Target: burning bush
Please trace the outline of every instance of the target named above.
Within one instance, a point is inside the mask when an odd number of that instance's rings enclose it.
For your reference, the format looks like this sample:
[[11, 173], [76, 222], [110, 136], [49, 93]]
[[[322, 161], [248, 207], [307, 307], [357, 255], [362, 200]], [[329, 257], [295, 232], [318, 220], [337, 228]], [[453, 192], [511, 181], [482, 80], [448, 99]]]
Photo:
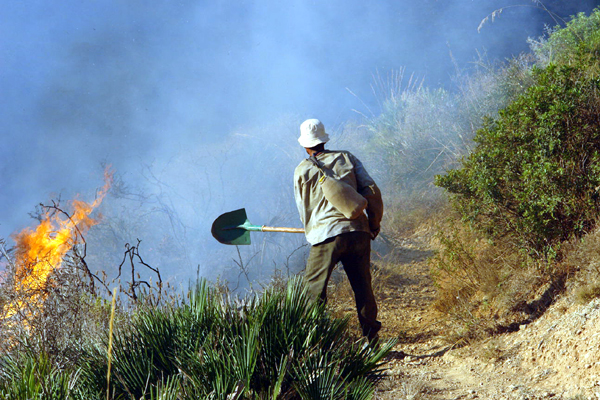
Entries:
[[[77, 259], [75, 266], [83, 267], [90, 276], [84, 261], [85, 251], [76, 247], [77, 243], [85, 246], [84, 233], [99, 221], [89, 217], [93, 210], [99, 206], [111, 186], [112, 175], [107, 168], [105, 172], [105, 184], [92, 204], [79, 200], [74, 200], [70, 203], [74, 211], [70, 214], [64, 211], [55, 203], [51, 206], [43, 207], [44, 211], [40, 217], [40, 222], [35, 229], [27, 228], [14, 236], [16, 244], [14, 261], [9, 259], [8, 277], [13, 287], [12, 300], [2, 308], [1, 319], [8, 319], [16, 316], [22, 320], [34, 317], [37, 311], [41, 309], [50, 289], [50, 278], [53, 272], [60, 268], [67, 253], [72, 250], [71, 258]], [[94, 283], [91, 279], [90, 286]]]

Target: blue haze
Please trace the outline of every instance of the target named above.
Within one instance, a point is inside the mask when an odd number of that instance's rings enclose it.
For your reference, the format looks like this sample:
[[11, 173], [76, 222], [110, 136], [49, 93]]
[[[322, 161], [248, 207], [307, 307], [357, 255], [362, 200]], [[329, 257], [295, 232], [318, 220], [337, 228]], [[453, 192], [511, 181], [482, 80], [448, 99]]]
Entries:
[[[378, 109], [371, 88], [374, 74], [384, 76], [403, 67], [430, 86], [452, 89], [451, 78], [457, 70], [467, 70], [479, 51], [492, 60], [502, 60], [527, 50], [526, 37], [541, 35], [552, 19], [529, 0], [521, 0], [522, 7], [510, 7], [478, 33], [478, 24], [495, 10], [516, 4], [511, 0], [391, 0], [368, 2], [356, 0], [308, 1], [183, 1], [99, 0], [25, 1], [1, 0], [0, 5], [0, 238], [6, 238], [34, 222], [28, 215], [37, 204], [60, 196], [64, 201], [80, 193], [83, 199], [92, 200], [95, 189], [102, 185], [102, 163], [111, 164], [124, 183], [120, 196], [106, 199], [113, 242], [145, 240], [155, 252], [162, 234], [148, 232], [149, 225], [169, 233], [169, 241], [186, 243], [187, 255], [175, 273], [186, 277], [198, 268], [204, 273], [203, 260], [214, 250], [228, 259], [236, 257], [234, 249], [208, 245], [210, 222], [220, 213], [244, 206], [263, 223], [286, 223], [298, 227], [290, 188], [293, 168], [303, 155], [296, 142], [297, 124], [307, 117], [319, 117], [332, 132], [347, 120], [361, 118], [354, 110]], [[575, 2], [547, 1], [548, 6], [564, 17], [580, 11], [590, 12], [600, 1], [583, 0]], [[119, 219], [136, 221], [118, 235]], [[136, 213], [130, 209], [146, 207], [149, 212]]]

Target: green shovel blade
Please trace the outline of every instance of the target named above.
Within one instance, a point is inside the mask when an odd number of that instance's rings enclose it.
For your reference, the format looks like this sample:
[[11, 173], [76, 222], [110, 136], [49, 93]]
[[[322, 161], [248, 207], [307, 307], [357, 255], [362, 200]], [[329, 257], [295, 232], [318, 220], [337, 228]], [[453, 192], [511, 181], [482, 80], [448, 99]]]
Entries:
[[213, 223], [211, 231], [213, 237], [219, 241], [220, 243], [232, 245], [250, 245], [251, 243], [250, 233], [246, 227], [250, 226], [245, 209], [239, 209], [220, 215]]
[[303, 233], [306, 231], [300, 228], [274, 227], [259, 225], [253, 225], [248, 221], [245, 209], [244, 208], [223, 214], [216, 219], [213, 223], [211, 231], [213, 237], [221, 243], [231, 245], [251, 245], [250, 231], [263, 232], [282, 232]]

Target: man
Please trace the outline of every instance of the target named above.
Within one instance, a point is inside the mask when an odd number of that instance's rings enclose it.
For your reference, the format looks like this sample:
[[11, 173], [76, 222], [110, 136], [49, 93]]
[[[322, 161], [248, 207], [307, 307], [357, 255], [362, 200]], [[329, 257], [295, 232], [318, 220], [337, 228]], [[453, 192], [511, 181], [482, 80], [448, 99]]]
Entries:
[[348, 219], [327, 200], [321, 189], [319, 181], [323, 173], [310, 158], [303, 160], [295, 170], [294, 177], [295, 197], [301, 220], [304, 224], [306, 237], [311, 246], [306, 268], [305, 275], [310, 294], [316, 299], [326, 300], [327, 283], [338, 261], [342, 263], [354, 293], [359, 321], [364, 335], [370, 340], [377, 339], [381, 324], [377, 319], [377, 305], [372, 291], [370, 265], [370, 241], [378, 235], [383, 211], [383, 205], [380, 191], [359, 160], [347, 151], [333, 151], [325, 150], [325, 144], [329, 139], [322, 123], [316, 119], [309, 119], [301, 124], [299, 142], [306, 150], [309, 156], [314, 157], [324, 170], [330, 171], [339, 179], [350, 185], [368, 200], [366, 211], [354, 219]]

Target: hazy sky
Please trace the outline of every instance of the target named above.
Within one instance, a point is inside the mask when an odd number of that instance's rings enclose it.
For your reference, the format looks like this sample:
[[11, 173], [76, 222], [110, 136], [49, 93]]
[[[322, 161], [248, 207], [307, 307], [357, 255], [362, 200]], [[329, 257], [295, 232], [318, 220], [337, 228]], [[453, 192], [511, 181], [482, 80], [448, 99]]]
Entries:
[[[320, 118], [330, 127], [359, 116], [351, 110], [375, 106], [376, 100], [370, 90], [374, 74], [386, 75], [401, 68], [425, 80], [426, 85], [451, 89], [449, 79], [457, 68], [467, 70], [478, 52], [487, 52], [489, 59], [504, 59], [527, 49], [526, 37], [540, 35], [551, 18], [528, 0], [390, 0], [274, 1], [60, 0], [0, 1], [0, 237], [6, 237], [31, 223], [27, 214], [38, 204], [60, 194], [66, 199], [78, 193], [93, 195], [93, 190], [102, 185], [100, 162], [107, 162], [132, 182], [139, 180], [140, 164], [160, 165], [188, 150], [211, 149], [213, 160], [220, 143], [230, 145], [233, 132], [268, 125], [285, 115]], [[565, 2], [548, 1], [561, 16], [591, 10], [599, 1], [582, 0]], [[493, 22], [476, 31], [482, 19], [501, 7], [509, 7]], [[260, 171], [264, 164], [247, 165], [245, 171]], [[165, 181], [182, 179], [180, 175], [162, 177]], [[292, 147], [296, 138], [289, 136]]]

